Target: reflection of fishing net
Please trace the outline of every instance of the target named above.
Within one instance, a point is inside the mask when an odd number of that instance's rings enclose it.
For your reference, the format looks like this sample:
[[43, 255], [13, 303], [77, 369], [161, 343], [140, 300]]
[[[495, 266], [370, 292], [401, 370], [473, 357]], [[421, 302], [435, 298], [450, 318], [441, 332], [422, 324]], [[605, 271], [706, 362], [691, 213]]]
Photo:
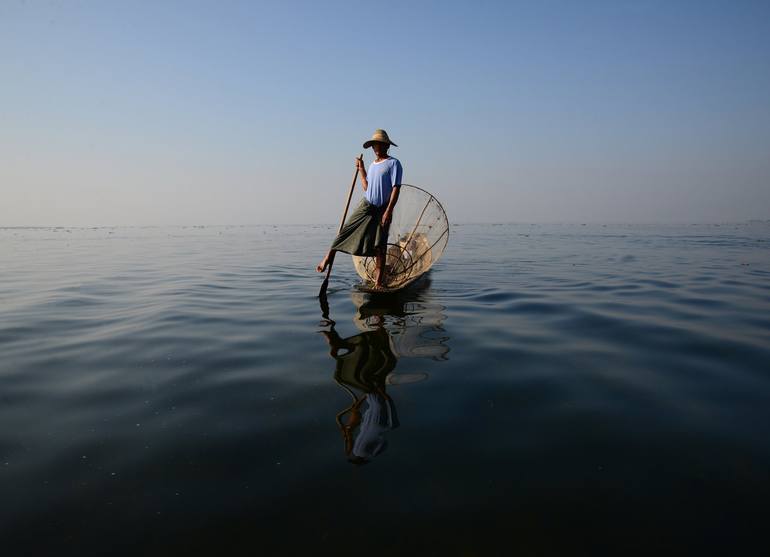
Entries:
[[445, 344], [449, 339], [443, 327], [443, 323], [446, 318], [444, 306], [430, 300], [421, 286], [412, 293], [417, 298], [398, 298], [399, 293], [388, 297], [372, 297], [355, 290], [351, 292], [351, 298], [357, 309], [353, 321], [357, 329], [362, 332], [385, 328], [390, 339], [390, 346], [396, 357], [425, 358], [436, 360], [445, 360], [450, 348]]
[[[443, 208], [436, 198], [421, 188], [405, 184], [401, 187], [389, 230], [388, 245], [385, 264], [386, 272], [384, 284], [386, 288], [396, 289], [405, 286], [423, 274], [440, 258], [448, 242], [449, 224]], [[366, 283], [374, 283], [376, 262], [374, 257], [361, 257], [354, 256], [353, 260], [356, 271]]]

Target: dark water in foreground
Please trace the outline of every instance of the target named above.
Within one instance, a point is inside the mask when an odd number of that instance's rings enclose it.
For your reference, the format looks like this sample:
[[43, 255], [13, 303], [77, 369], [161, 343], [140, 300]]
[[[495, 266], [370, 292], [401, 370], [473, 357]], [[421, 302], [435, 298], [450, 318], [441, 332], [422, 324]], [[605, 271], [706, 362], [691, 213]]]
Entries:
[[766, 524], [770, 501], [770, 225], [731, 226], [454, 226], [445, 257], [421, 286], [396, 298], [377, 299], [351, 293], [354, 276], [349, 259], [339, 257], [330, 291], [329, 322], [323, 319], [316, 295], [321, 279], [311, 271], [334, 232], [331, 227], [0, 229], [0, 538], [3, 555], [337, 554], [562, 555], [678, 550], [686, 554], [767, 554]]

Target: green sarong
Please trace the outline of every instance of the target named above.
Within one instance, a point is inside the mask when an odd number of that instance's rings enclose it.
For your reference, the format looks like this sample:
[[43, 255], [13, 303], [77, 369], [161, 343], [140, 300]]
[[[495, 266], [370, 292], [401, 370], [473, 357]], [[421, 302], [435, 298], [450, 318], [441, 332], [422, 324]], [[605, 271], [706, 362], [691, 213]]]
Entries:
[[387, 227], [383, 228], [380, 223], [386, 207], [378, 207], [363, 199], [346, 221], [343, 227], [332, 244], [330, 249], [344, 252], [357, 256], [375, 256], [377, 248], [385, 247], [387, 243], [388, 233]]

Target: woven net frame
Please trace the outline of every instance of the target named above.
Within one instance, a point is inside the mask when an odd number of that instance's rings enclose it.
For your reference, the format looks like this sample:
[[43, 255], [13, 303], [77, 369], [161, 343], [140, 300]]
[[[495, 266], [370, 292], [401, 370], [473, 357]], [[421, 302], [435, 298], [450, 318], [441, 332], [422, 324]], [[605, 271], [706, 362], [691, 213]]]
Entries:
[[[384, 288], [393, 289], [401, 288], [414, 281], [430, 269], [442, 255], [448, 242], [449, 230], [448, 219], [441, 203], [425, 189], [402, 183], [397, 203], [394, 208], [388, 235], [388, 242], [385, 261], [386, 269]], [[355, 269], [364, 282], [370, 284], [374, 283], [376, 266], [375, 258], [354, 256], [353, 260]]]

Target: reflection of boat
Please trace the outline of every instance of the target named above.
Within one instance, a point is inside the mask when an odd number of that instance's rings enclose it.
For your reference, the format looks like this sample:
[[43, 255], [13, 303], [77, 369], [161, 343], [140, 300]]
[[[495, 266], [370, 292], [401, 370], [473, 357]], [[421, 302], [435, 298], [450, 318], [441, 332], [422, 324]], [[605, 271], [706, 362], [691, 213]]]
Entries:
[[[388, 232], [388, 246], [385, 259], [386, 271], [384, 288], [376, 291], [394, 292], [401, 289], [415, 281], [428, 271], [441, 256], [448, 242], [449, 224], [443, 208], [436, 198], [426, 191], [417, 187], [403, 184], [400, 189], [398, 201], [395, 206]], [[360, 288], [365, 291], [371, 290], [376, 273], [375, 258], [354, 256], [353, 260], [356, 271], [365, 283]]]
[[388, 331], [393, 351], [398, 357], [407, 357], [430, 358], [436, 360], [445, 360], [450, 349], [445, 343], [449, 339], [442, 325], [446, 317], [443, 312], [444, 307], [432, 300], [429, 291], [430, 282], [429, 277], [425, 276], [410, 288], [387, 296], [369, 295], [356, 291], [351, 292], [351, 298], [357, 310], [353, 320], [357, 328], [362, 331], [369, 330], [380, 323]]
[[427, 379], [425, 372], [395, 373], [399, 357], [413, 357], [445, 360], [450, 348], [445, 343], [448, 339], [442, 325], [444, 320], [443, 307], [431, 300], [428, 289], [429, 281], [426, 276], [418, 286], [387, 296], [371, 296], [358, 292], [351, 293], [356, 310], [354, 322], [360, 333], [343, 339], [335, 329], [334, 321], [328, 318], [328, 306], [321, 305], [330, 330], [322, 331], [330, 347], [330, 354], [336, 362], [334, 380], [351, 396], [352, 404], [337, 414], [336, 420], [345, 442], [345, 453], [350, 461], [356, 464], [366, 463], [386, 449], [385, 433], [399, 425], [394, 402], [386, 390], [390, 385], [403, 385]]

